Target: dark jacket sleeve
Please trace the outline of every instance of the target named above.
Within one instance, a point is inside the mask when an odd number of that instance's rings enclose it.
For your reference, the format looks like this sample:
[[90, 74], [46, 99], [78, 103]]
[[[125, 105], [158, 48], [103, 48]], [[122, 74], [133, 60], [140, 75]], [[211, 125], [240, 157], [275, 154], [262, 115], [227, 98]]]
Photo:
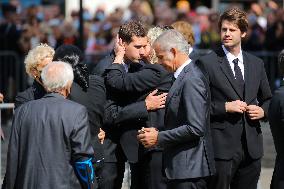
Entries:
[[[10, 137], [8, 150], [7, 157], [7, 165], [5, 178], [6, 180], [6, 188], [11, 188], [11, 189], [15, 187], [17, 174], [18, 170], [18, 161], [19, 163], [18, 155], [14, 155], [19, 153], [20, 143], [19, 135], [19, 131], [21, 126], [22, 116], [24, 113], [24, 111], [22, 109], [21, 111], [16, 111], [13, 119], [11, 133]], [[17, 109], [19, 110], [21, 108]]]
[[208, 92], [208, 88], [205, 84], [205, 79], [194, 77], [187, 80], [184, 85], [182, 91], [180, 99], [180, 105], [183, 105], [182, 110], [184, 112], [177, 112], [184, 114], [184, 121], [177, 120], [177, 124], [182, 123], [173, 129], [159, 132], [158, 137], [158, 145], [164, 147], [162, 146], [166, 146], [178, 144], [195, 141], [204, 136], [206, 129], [207, 120], [210, 106], [208, 102], [209, 97]]
[[148, 119], [148, 113], [146, 107], [145, 101], [141, 101], [133, 103], [123, 107], [119, 105], [112, 101], [108, 101], [106, 105], [104, 121], [104, 125], [107, 126], [111, 126], [115, 125], [118, 126], [122, 125], [122, 123], [130, 121], [140, 121], [144, 120], [144, 121]]
[[89, 80], [88, 97], [89, 105], [87, 106], [88, 108], [88, 112], [90, 127], [91, 135], [92, 139], [91, 141], [95, 151], [95, 158], [98, 159], [102, 159], [103, 157], [103, 150], [98, 138], [99, 129], [103, 127], [103, 123], [104, 113], [105, 110], [104, 107], [106, 103], [106, 90], [104, 85], [103, 78], [99, 77], [100, 76], [91, 75]]
[[265, 116], [264, 118], [267, 118], [268, 114], [268, 112], [270, 101], [272, 97], [271, 91], [270, 88], [267, 77], [265, 70], [263, 61], [261, 61], [261, 76], [260, 85], [257, 96], [258, 98], [259, 106], [264, 110]]
[[24, 91], [19, 93], [18, 93], [16, 97], [15, 98], [15, 109], [16, 109], [22, 105], [29, 101], [34, 100], [34, 98], [32, 94], [31, 95], [32, 91], [32, 88], [29, 88]]
[[113, 89], [124, 92], [139, 92], [148, 91], [155, 88], [160, 82], [164, 74], [164, 72], [160, 65], [147, 65], [143, 67], [140, 71], [132, 73], [127, 73], [124, 69], [123, 65], [114, 63], [110, 67], [106, 69], [106, 75], [105, 79], [106, 85], [110, 86]]
[[74, 124], [74, 128], [73, 129], [70, 137], [70, 141], [72, 152], [72, 158], [74, 162], [85, 157], [93, 157], [94, 151], [91, 145], [90, 137], [90, 133], [88, 119], [87, 109], [83, 107], [82, 107], [80, 111], [78, 111], [77, 115], [73, 115], [76, 116], [76, 120]]
[[99, 76], [103, 76], [104, 73], [106, 68], [107, 68], [112, 64], [114, 57], [114, 56], [115, 55], [111, 54], [107, 56], [98, 62], [94, 68], [93, 67], [92, 74], [94, 74]]

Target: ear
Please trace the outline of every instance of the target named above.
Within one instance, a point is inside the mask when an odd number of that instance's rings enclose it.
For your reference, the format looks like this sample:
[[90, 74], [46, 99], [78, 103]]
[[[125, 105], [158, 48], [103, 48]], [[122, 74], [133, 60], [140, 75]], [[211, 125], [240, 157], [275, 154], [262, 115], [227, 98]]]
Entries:
[[246, 32], [242, 32], [244, 33], [241, 33], [241, 38], [244, 38], [245, 37], [247, 33]]
[[121, 41], [121, 44], [125, 49], [128, 44], [125, 42]]
[[31, 68], [30, 73], [31, 71], [32, 76], [36, 78], [37, 77], [39, 77], [39, 73], [38, 72], [35, 68]]
[[177, 56], [177, 52], [178, 53], [176, 48], [171, 48], [170, 51], [173, 55], [175, 58]]

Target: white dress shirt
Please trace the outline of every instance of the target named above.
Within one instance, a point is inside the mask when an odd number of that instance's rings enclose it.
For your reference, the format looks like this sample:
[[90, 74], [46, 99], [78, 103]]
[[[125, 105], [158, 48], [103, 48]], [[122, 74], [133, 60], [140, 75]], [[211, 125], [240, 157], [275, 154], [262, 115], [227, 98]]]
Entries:
[[184, 63], [175, 71], [174, 76], [176, 78], [177, 78], [184, 68], [186, 66], [191, 62], [191, 59], [189, 59]]
[[244, 74], [244, 66], [243, 59], [242, 50], [240, 50], [240, 53], [236, 56], [229, 52], [224, 46], [223, 44], [222, 47], [224, 51], [224, 53], [225, 53], [230, 66], [232, 71], [235, 77], [234, 65], [233, 60], [237, 58], [238, 58], [238, 66], [239, 66], [242, 73], [243, 78], [245, 81]]

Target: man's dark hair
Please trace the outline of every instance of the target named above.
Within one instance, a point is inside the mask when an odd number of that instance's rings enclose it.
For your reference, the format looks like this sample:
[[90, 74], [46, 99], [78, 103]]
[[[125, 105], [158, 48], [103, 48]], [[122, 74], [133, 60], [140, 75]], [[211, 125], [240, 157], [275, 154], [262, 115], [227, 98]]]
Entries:
[[147, 32], [141, 22], [136, 20], [132, 20], [120, 26], [120, 28], [118, 34], [122, 41], [128, 43], [128, 44], [132, 42], [132, 38], [133, 36], [140, 37], [145, 37], [147, 36]]
[[218, 23], [219, 29], [221, 29], [222, 23], [225, 19], [226, 20], [235, 24], [236, 24], [241, 31], [243, 34], [243, 32], [247, 32], [248, 28], [248, 23], [247, 16], [246, 12], [243, 11], [237, 8], [233, 8], [224, 12], [221, 16]]
[[284, 48], [280, 53], [278, 57], [278, 64], [281, 76], [284, 76]]

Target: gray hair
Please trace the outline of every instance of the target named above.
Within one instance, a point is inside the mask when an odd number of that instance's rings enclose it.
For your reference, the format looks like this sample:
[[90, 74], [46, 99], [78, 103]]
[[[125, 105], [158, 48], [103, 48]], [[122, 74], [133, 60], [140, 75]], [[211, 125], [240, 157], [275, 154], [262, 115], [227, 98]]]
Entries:
[[169, 51], [171, 50], [169, 49], [175, 48], [179, 51], [185, 54], [189, 55], [189, 45], [186, 40], [183, 36], [182, 34], [175, 30], [171, 29], [164, 32], [154, 41], [154, 46], [158, 44], [162, 50]]
[[156, 26], [151, 28], [150, 28], [147, 33], [147, 36], [149, 39], [150, 44], [152, 45], [157, 38], [165, 31], [163, 28]]
[[[156, 26], [154, 27], [149, 29], [147, 35], [148, 38], [151, 46], [152, 46], [154, 42], [165, 30], [163, 28]], [[154, 64], [158, 62], [158, 59], [154, 50], [155, 49], [153, 49], [150, 54], [149, 57], [149, 62], [152, 64]]]
[[72, 66], [71, 68], [70, 64], [60, 61], [54, 61], [46, 66], [42, 71], [41, 76], [43, 83], [43, 84], [48, 92], [53, 92], [64, 89], [65, 88], [69, 85], [68, 84], [72, 83], [74, 78]]

